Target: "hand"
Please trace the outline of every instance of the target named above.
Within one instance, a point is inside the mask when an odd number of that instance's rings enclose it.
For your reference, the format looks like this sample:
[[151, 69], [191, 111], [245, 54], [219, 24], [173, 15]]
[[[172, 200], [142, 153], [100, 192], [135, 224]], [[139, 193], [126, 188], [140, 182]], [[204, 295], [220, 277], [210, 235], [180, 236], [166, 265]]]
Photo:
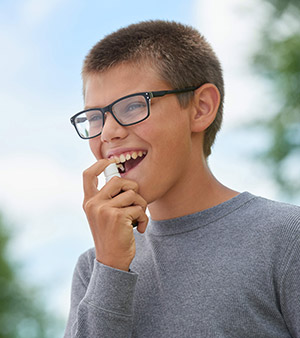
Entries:
[[97, 260], [104, 264], [121, 270], [128, 271], [131, 262], [135, 255], [135, 242], [132, 224], [134, 220], [138, 221], [137, 229], [140, 233], [144, 233], [146, 229], [148, 221], [148, 217], [145, 213], [147, 205], [146, 201], [138, 194], [138, 185], [136, 182], [117, 177], [113, 177], [100, 191], [97, 189], [98, 181], [97, 176], [112, 162], [108, 160], [100, 160], [83, 172], [84, 199], [83, 206], [89, 223], [94, 240]]

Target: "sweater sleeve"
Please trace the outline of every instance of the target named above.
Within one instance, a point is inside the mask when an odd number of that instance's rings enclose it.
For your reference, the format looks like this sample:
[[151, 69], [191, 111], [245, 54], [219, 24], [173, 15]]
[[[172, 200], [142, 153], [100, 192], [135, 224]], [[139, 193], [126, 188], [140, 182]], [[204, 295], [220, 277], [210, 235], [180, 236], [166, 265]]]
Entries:
[[296, 236], [291, 244], [290, 248], [287, 252], [281, 280], [280, 296], [281, 308], [283, 316], [287, 326], [290, 333], [293, 338], [300, 338], [300, 232], [299, 230]]
[[133, 299], [135, 287], [137, 279], [137, 274], [130, 272], [126, 272], [109, 267], [102, 264], [95, 259], [89, 264], [87, 256], [81, 256], [78, 261], [73, 276], [71, 296], [71, 306], [67, 325], [64, 338], [83, 338], [112, 337], [116, 338], [121, 337], [131, 337], [132, 327], [133, 305]]

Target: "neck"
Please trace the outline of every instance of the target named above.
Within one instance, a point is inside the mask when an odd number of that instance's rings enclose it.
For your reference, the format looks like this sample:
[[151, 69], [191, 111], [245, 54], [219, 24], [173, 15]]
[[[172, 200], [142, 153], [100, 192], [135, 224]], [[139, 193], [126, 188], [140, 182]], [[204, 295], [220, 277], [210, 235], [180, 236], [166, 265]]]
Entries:
[[[231, 190], [223, 185], [214, 177], [209, 168], [205, 159], [193, 166], [191, 163], [192, 170], [186, 175], [185, 179], [182, 180], [175, 186], [164, 196], [148, 205], [149, 211], [153, 220], [161, 220], [174, 218], [183, 216], [207, 209], [222, 203], [238, 195], [238, 192]], [[192, 169], [197, 167], [197, 170]]]

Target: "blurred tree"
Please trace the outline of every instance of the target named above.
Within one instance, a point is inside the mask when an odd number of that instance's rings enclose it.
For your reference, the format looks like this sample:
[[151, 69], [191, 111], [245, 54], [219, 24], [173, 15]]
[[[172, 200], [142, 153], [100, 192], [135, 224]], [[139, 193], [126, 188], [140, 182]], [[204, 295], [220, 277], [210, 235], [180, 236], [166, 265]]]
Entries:
[[271, 88], [275, 110], [270, 116], [266, 114], [265, 118], [259, 121], [258, 125], [268, 132], [270, 142], [265, 150], [260, 155], [267, 165], [273, 177], [283, 192], [289, 197], [293, 197], [300, 196], [300, 18], [300, 0], [263, 0], [267, 5], [268, 16], [262, 28], [261, 40], [253, 58], [254, 69], [260, 74], [270, 81]]
[[30, 288], [23, 283], [18, 272], [18, 265], [14, 264], [9, 257], [8, 251], [8, 247], [11, 236], [11, 231], [5, 226], [3, 217], [0, 213], [0, 338], [48, 338], [59, 337], [59, 332], [61, 335], [61, 324], [53, 315], [49, 315], [38, 300], [39, 294], [36, 289]]

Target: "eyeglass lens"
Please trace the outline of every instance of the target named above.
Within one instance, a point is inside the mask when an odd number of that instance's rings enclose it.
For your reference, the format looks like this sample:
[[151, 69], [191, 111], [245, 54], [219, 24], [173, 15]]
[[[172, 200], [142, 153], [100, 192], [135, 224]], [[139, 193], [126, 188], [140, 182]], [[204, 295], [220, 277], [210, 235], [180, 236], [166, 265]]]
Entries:
[[[142, 95], [135, 95], [121, 100], [115, 103], [112, 107], [112, 112], [116, 120], [122, 125], [128, 125], [140, 122], [148, 116], [148, 106], [146, 98]], [[81, 137], [86, 138], [92, 137], [100, 134], [102, 131], [104, 123], [103, 119], [104, 115], [101, 110], [97, 109], [90, 109], [79, 114], [75, 119], [76, 127]]]

